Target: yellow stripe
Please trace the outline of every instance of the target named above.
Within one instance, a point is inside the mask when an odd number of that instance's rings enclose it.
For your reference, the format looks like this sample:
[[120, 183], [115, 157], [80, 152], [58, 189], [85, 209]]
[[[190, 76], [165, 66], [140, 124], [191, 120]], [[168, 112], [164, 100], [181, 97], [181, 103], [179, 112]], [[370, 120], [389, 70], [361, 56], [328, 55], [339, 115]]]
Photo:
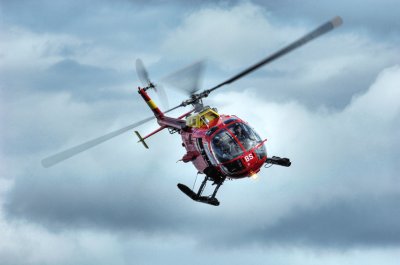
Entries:
[[157, 106], [154, 102], [153, 100], [149, 100], [151, 101], [147, 101], [148, 106], [153, 110], [157, 108]]

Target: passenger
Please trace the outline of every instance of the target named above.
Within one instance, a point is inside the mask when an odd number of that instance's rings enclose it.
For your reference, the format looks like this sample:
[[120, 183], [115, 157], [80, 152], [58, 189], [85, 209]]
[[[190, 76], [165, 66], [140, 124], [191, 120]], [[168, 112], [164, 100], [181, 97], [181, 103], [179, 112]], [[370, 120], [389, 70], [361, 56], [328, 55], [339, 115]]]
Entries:
[[231, 159], [231, 148], [229, 144], [224, 141], [223, 141], [219, 138], [215, 138], [214, 141], [213, 141], [217, 150], [216, 151], [218, 152], [218, 156], [224, 159], [224, 160], [228, 160]]

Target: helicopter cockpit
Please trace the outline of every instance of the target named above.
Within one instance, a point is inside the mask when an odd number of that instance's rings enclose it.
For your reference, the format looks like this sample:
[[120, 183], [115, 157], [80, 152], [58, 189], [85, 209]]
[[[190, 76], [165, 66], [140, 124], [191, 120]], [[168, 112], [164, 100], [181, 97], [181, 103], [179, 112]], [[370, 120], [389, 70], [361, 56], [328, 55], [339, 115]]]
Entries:
[[231, 160], [243, 154], [244, 151], [242, 149], [232, 136], [226, 129], [222, 129], [220, 132], [215, 135], [212, 141], [212, 147], [215, 155], [218, 161], [221, 163]]
[[229, 129], [235, 136], [239, 141], [246, 151], [248, 151], [253, 148], [259, 143], [262, 141], [260, 137], [256, 134], [254, 130], [245, 124], [243, 123], [234, 123], [228, 127]]
[[[245, 152], [249, 151], [261, 143], [263, 143], [261, 139], [253, 129], [244, 123], [238, 122], [234, 122], [234, 123], [216, 133], [214, 137], [212, 138], [211, 143], [215, 156], [219, 163], [224, 163], [228, 161], [232, 160], [240, 156]], [[257, 154], [261, 155], [265, 153], [265, 148], [263, 144], [256, 150]]]

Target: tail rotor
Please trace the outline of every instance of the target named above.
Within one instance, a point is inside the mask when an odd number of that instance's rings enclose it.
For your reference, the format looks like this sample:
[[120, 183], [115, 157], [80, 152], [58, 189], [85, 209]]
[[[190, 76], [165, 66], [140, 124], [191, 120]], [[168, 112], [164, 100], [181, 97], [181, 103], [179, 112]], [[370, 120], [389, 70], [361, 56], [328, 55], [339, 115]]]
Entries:
[[167, 96], [163, 87], [155, 84], [150, 80], [148, 73], [141, 59], [138, 58], [136, 61], [136, 71], [139, 79], [143, 85], [145, 90], [149, 89], [153, 89], [157, 94], [164, 108], [167, 109], [169, 108], [169, 105]]

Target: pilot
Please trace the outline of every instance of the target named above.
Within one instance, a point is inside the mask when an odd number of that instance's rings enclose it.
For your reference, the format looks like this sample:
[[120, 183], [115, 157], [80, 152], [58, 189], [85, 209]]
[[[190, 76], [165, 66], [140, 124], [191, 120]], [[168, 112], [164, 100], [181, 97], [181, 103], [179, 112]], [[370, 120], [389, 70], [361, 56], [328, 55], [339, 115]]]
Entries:
[[237, 125], [234, 129], [235, 136], [241, 141], [245, 140], [246, 138], [245, 134], [241, 126], [239, 125]]

